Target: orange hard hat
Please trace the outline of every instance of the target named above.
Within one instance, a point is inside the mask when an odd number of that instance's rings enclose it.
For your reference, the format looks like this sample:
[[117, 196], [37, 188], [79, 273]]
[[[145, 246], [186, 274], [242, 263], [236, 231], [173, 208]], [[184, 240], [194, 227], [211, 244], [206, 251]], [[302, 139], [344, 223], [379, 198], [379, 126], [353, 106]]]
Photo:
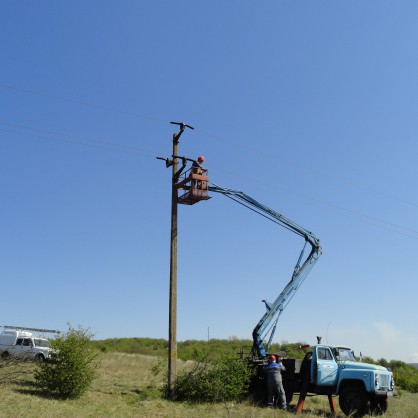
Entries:
[[205, 160], [204, 155], [203, 157], [202, 155], [198, 157], [198, 162], [204, 162]]

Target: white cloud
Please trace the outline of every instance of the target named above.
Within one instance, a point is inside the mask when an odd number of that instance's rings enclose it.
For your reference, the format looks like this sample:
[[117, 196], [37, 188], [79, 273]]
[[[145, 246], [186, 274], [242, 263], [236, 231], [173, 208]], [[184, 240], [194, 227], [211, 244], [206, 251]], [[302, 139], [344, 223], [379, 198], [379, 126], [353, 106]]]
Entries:
[[385, 343], [388, 344], [395, 344], [401, 340], [401, 335], [394, 325], [386, 322], [376, 322], [371, 325], [378, 331], [380, 339]]
[[[335, 321], [328, 325], [321, 341], [325, 344], [336, 345], [344, 345], [353, 349], [358, 356], [361, 353], [376, 360], [383, 358], [387, 360], [400, 360], [409, 363], [414, 362], [418, 362], [418, 334], [411, 335], [410, 331], [404, 330], [397, 327], [392, 323], [384, 322], [342, 324]], [[306, 340], [313, 344], [317, 342], [315, 336], [310, 329], [306, 329], [303, 334], [307, 336]], [[291, 335], [288, 340], [293, 341]]]
[[[411, 335], [410, 331], [401, 330], [393, 324], [386, 322], [376, 322], [370, 325], [376, 332], [376, 334], [371, 333], [369, 340], [370, 345], [374, 347], [381, 352], [384, 353], [381, 357], [385, 358], [388, 360], [400, 360], [408, 363], [413, 362], [418, 362], [418, 352], [416, 351], [418, 346], [418, 337], [415, 335]], [[370, 341], [375, 337], [375, 341]]]
[[418, 332], [406, 323], [393, 321], [354, 321], [348, 322], [335, 316], [332, 320], [319, 321], [309, 317], [302, 323], [292, 322], [292, 318], [288, 321], [283, 321], [274, 341], [279, 343], [284, 339], [291, 342], [306, 342], [312, 345], [316, 344], [316, 335], [322, 336], [322, 343], [332, 345], [343, 345], [352, 348], [356, 355], [362, 354], [375, 360], [383, 358], [387, 360], [399, 360], [408, 363], [418, 363]]

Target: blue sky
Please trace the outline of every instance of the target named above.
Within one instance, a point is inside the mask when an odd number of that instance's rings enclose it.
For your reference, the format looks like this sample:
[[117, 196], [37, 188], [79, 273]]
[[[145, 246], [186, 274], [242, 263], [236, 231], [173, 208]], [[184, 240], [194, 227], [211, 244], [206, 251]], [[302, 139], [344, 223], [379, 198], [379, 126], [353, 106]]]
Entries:
[[[245, 192], [314, 233], [321, 239], [324, 253], [280, 319], [275, 341], [315, 343], [317, 334], [330, 344], [343, 344], [372, 357], [418, 362], [417, 306], [418, 194], [417, 187], [418, 77], [418, 4], [414, 1], [223, 1], [199, 2], [182, 0], [174, 2], [148, 1], [8, 2], [1, 6], [0, 128], [1, 222], [0, 257], [1, 296], [0, 315], [2, 324], [65, 329], [67, 323], [91, 328], [97, 338], [122, 337], [168, 337], [168, 299], [170, 232], [170, 172], [156, 156], [170, 156], [174, 129], [170, 121], [184, 121], [196, 128], [182, 135], [179, 154], [194, 158], [203, 153], [212, 182]], [[210, 200], [190, 207], [179, 206], [178, 340], [232, 337], [251, 338], [251, 331], [265, 311], [261, 299], [273, 301], [288, 281], [303, 243], [298, 236], [273, 224], [218, 194]]]

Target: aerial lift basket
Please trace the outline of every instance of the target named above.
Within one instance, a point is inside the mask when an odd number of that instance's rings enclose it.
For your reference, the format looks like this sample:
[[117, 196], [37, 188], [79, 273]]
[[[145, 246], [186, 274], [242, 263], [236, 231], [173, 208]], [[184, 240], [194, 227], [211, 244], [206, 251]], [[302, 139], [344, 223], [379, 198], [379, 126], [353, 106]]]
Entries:
[[207, 200], [211, 198], [208, 194], [208, 181], [207, 170], [200, 168], [198, 173], [193, 172], [194, 168], [192, 168], [184, 172], [180, 177], [178, 183], [175, 184], [175, 187], [181, 191], [185, 191], [178, 196], [178, 204], [192, 205], [202, 200]]

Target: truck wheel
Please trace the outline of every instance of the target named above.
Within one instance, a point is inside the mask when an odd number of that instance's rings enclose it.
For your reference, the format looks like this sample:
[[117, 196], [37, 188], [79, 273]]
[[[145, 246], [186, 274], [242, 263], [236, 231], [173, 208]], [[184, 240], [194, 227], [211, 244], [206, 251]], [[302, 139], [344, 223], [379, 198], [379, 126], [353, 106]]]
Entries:
[[293, 392], [291, 391], [285, 391], [286, 401], [288, 406], [292, 401], [293, 399]]
[[283, 385], [285, 393], [287, 405], [288, 405], [292, 402], [294, 393], [294, 383], [292, 380], [291, 382], [285, 381], [284, 383], [283, 381]]
[[3, 352], [1, 355], [1, 359], [8, 359], [10, 356], [9, 352], [5, 351], [7, 352]]
[[388, 401], [387, 397], [382, 399], [374, 400], [371, 401], [370, 406], [370, 411], [373, 416], [378, 416], [382, 415], [387, 411], [388, 407]]
[[342, 411], [345, 415], [354, 418], [360, 418], [364, 416], [368, 411], [368, 400], [366, 394], [364, 390], [358, 387], [354, 386], [350, 386], [343, 390], [339, 397], [339, 404]]
[[41, 363], [45, 362], [45, 359], [43, 355], [41, 354], [37, 354], [35, 357], [35, 361], [39, 363]]

